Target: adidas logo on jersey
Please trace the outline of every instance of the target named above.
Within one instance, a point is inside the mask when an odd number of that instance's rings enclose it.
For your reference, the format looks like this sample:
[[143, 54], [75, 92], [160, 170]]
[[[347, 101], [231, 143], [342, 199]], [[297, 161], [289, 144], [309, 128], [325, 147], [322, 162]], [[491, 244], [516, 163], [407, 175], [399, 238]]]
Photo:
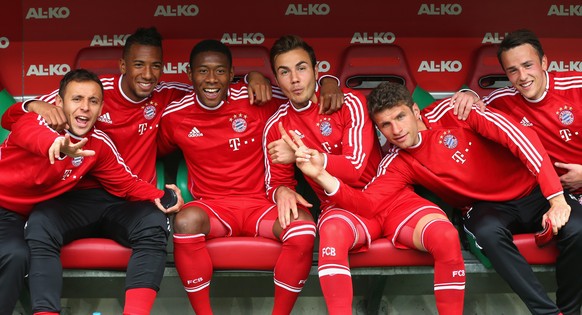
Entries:
[[520, 124], [524, 126], [529, 127], [533, 126], [534, 125], [530, 122], [529, 121], [526, 117], [522, 117], [524, 118], [521, 120]]
[[188, 137], [201, 137], [204, 135], [195, 127], [193, 127], [193, 128], [188, 135]]
[[102, 114], [104, 115], [99, 116], [97, 120], [101, 122], [111, 124], [113, 123], [110, 117], [110, 114], [108, 113]]

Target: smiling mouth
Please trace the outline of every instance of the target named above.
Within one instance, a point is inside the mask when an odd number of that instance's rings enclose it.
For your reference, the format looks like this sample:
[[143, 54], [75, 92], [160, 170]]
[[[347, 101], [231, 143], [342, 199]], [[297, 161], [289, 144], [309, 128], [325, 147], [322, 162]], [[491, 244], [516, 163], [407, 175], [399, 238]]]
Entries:
[[85, 127], [87, 126], [89, 122], [89, 118], [84, 116], [78, 116], [74, 118], [76, 119], [75, 120], [80, 127]]
[[207, 98], [212, 99], [213, 99], [217, 97], [220, 90], [219, 88], [205, 88], [207, 89], [203, 89], [203, 91]]

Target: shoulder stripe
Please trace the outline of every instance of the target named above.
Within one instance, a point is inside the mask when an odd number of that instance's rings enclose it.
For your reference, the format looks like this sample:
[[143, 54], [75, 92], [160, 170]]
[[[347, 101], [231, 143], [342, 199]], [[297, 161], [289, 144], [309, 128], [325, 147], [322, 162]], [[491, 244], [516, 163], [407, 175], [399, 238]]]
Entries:
[[289, 102], [281, 105], [277, 110], [267, 121], [264, 128], [262, 142], [263, 154], [264, 158], [265, 174], [265, 187], [268, 196], [269, 191], [275, 188], [271, 186], [271, 174], [270, 165], [268, 162], [269, 156], [267, 148], [267, 136], [270, 132], [271, 128], [276, 130], [277, 124], [281, 118], [287, 115], [290, 106], [291, 106]]
[[117, 162], [125, 169], [125, 171], [135, 178], [139, 178], [134, 174], [133, 174], [129, 168], [125, 163], [123, 159], [116, 148], [113, 142], [109, 137], [107, 134], [100, 130], [94, 128], [94, 131], [91, 136], [104, 142], [111, 150], [116, 158]]
[[162, 118], [163, 117], [174, 112], [179, 111], [195, 104], [195, 102], [194, 98], [195, 98], [194, 94], [190, 94], [185, 96], [181, 99], [181, 100], [170, 103], [164, 110], [162, 114]]
[[351, 119], [351, 125], [349, 137], [349, 145], [353, 147], [352, 154], [345, 157], [353, 164], [356, 169], [360, 169], [363, 165], [366, 155], [363, 146], [363, 129], [365, 124], [366, 114], [364, 109], [364, 105], [358, 97], [352, 93], [345, 93], [344, 102], [350, 113]]

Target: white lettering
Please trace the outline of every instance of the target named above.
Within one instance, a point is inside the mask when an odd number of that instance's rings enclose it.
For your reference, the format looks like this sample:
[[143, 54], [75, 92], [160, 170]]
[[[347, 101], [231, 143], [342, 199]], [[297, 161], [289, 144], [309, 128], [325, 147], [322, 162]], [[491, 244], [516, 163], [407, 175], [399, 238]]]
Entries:
[[375, 32], [369, 36], [367, 32], [361, 33], [356, 31], [352, 37], [350, 44], [358, 43], [367, 44], [390, 44], [394, 42], [396, 38], [395, 34], [391, 32]]
[[557, 5], [553, 4], [555, 5], [551, 5], [548, 11], [548, 16], [553, 16], [551, 15], [560, 16], [582, 16], [582, 5]]
[[164, 65], [163, 73], [168, 74], [180, 74], [187, 73], [188, 66], [188, 62], [178, 62], [176, 66], [170, 62], [169, 62]]
[[171, 5], [158, 5], [154, 14], [155, 17], [160, 16], [168, 17], [185, 16], [197, 16], [199, 13], [199, 6], [192, 4], [187, 5], [178, 5], [174, 7]]
[[330, 6], [327, 4], [307, 4], [305, 8], [303, 4], [289, 4], [285, 13], [285, 15], [328, 15], [330, 12]]
[[62, 180], [66, 180], [72, 173], [72, 169], [67, 169], [69, 170], [65, 170], [64, 174], [63, 172]]
[[462, 270], [456, 270], [452, 272], [452, 277], [457, 277], [455, 276], [464, 277], [465, 275], [465, 270], [461, 269]]
[[448, 61], [444, 60], [439, 62], [433, 61], [422, 61], [418, 69], [418, 72], [457, 72], [461, 71], [462, 67], [462, 63], [457, 60]]
[[419, 9], [417, 15], [460, 15], [462, 12], [462, 8], [460, 4], [442, 4], [438, 5], [434, 4], [421, 4]]
[[328, 154], [331, 154], [331, 149], [332, 149], [329, 143], [327, 142], [323, 142], [322, 145], [325, 150]]
[[578, 71], [578, 72], [582, 71], [582, 61], [551, 61], [548, 67], [548, 71], [557, 71], [561, 72], [568, 71]]
[[72, 70], [68, 64], [49, 64], [48, 66], [42, 65], [32, 65], [29, 67], [26, 76], [44, 76], [63, 75]]
[[329, 256], [336, 256], [336, 251], [334, 247], [324, 247], [326, 248], [322, 248], [322, 257]]
[[494, 33], [488, 33], [490, 32], [486, 33], [482, 41], [483, 44], [500, 44], [504, 38], [507, 34], [506, 32], [503, 36], [500, 36], [500, 34], [496, 32]]
[[224, 33], [221, 39], [222, 43], [234, 45], [237, 44], [253, 44], [255, 45], [264, 43], [265, 37], [263, 33], [243, 33], [241, 37], [236, 33]]
[[90, 46], [124, 46], [127, 39], [131, 34], [118, 34], [120, 35], [115, 35], [111, 38], [107, 35], [95, 35], [92, 40]]
[[54, 18], [59, 19], [63, 19], [68, 18], [70, 14], [70, 10], [66, 7], [50, 7], [45, 10], [42, 8], [30, 8], [27, 13], [25, 19], [52, 19]]

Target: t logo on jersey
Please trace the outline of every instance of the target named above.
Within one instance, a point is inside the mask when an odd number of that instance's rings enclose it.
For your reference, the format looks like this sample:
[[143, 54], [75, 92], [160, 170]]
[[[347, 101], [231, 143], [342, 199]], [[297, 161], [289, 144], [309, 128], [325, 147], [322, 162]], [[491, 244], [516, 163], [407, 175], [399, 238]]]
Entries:
[[142, 136], [147, 129], [147, 125], [149, 124], [145, 123], [143, 123], [138, 125], [138, 133]]
[[66, 170], [65, 170], [64, 174], [63, 172], [62, 180], [66, 180], [72, 173], [72, 170], [70, 169]]
[[235, 151], [239, 150], [241, 144], [240, 139], [241, 138], [233, 138], [229, 139], [229, 146]]
[[567, 142], [573, 139], [571, 138], [572, 134], [570, 130], [568, 129], [563, 129], [559, 131], [561, 138], [566, 142]]
[[466, 162], [466, 158], [464, 154], [459, 151], [456, 151], [452, 156], [452, 158], [455, 162], [463, 164]]

